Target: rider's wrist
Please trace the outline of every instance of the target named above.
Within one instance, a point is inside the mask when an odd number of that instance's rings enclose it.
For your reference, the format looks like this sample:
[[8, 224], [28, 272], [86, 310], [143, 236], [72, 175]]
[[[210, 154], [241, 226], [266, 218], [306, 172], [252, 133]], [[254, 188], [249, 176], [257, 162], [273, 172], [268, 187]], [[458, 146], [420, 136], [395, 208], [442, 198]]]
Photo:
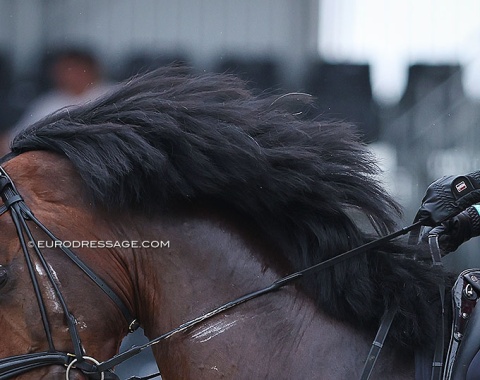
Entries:
[[470, 206], [475, 209], [475, 210], [478, 214], [479, 216], [480, 214], [480, 204], [477, 204]]
[[471, 180], [473, 184], [477, 189], [480, 188], [480, 171], [476, 171], [468, 174], [465, 176], [467, 177]]
[[468, 215], [470, 219], [470, 222], [472, 230], [472, 235], [471, 237], [479, 236], [480, 234], [480, 205], [475, 205], [468, 207], [465, 211]]

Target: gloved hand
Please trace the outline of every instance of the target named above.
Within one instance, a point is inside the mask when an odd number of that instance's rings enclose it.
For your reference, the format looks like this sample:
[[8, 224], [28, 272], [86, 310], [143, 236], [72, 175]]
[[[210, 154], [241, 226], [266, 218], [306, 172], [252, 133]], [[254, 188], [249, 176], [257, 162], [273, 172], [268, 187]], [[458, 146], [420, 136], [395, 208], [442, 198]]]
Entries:
[[435, 226], [442, 222], [455, 216], [473, 204], [480, 202], [480, 171], [463, 176], [451, 176], [443, 177], [435, 181], [428, 187], [420, 208], [415, 218], [415, 222], [422, 221], [422, 225], [429, 226]]
[[472, 207], [469, 207], [464, 211], [452, 218], [433, 228], [425, 228], [421, 236], [422, 241], [427, 242], [428, 240], [428, 236], [434, 235], [438, 235], [438, 240], [440, 247], [444, 254], [455, 251], [463, 243], [480, 234], [480, 216], [479, 212], [480, 206], [476, 206]]

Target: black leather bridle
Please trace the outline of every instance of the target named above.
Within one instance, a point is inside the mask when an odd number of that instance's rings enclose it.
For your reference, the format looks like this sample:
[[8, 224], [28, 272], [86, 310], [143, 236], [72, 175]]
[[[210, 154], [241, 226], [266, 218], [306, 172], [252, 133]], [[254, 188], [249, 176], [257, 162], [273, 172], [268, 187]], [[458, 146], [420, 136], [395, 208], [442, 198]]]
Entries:
[[[73, 368], [79, 369], [88, 377], [92, 379], [119, 379], [116, 375], [110, 371], [104, 372], [98, 372], [95, 367], [100, 363], [93, 358], [86, 356], [77, 330], [75, 317], [69, 310], [52, 272], [36, 242], [26, 221], [31, 221], [51, 239], [60, 242], [57, 237], [37, 219], [25, 203], [5, 170], [0, 165], [0, 195], [3, 200], [3, 204], [0, 208], [0, 216], [9, 211], [15, 226], [21, 247], [25, 257], [26, 264], [37, 301], [48, 345], [48, 351], [8, 357], [0, 360], [0, 380], [5, 380], [37, 368], [53, 365], [62, 365], [67, 367], [67, 380], [69, 371]], [[33, 261], [32, 253], [34, 253], [46, 275], [49, 283], [53, 288], [64, 314], [73, 347], [73, 353], [58, 351], [55, 347], [45, 305]], [[68, 248], [59, 243], [60, 248], [71, 261], [83, 271], [116, 305], [122, 313], [131, 331], [135, 330], [139, 325], [124, 303], [111, 288]]]
[[[16, 228], [38, 304], [49, 348], [46, 352], [26, 354], [0, 359], [0, 380], [6, 380], [37, 368], [53, 365], [62, 365], [66, 367], [66, 380], [69, 380], [69, 373], [72, 368], [79, 370], [88, 378], [94, 380], [103, 380], [118, 379], [117, 375], [111, 371], [113, 367], [138, 354], [142, 351], [178, 333], [191, 328], [210, 318], [247, 301], [277, 290], [307, 275], [312, 274], [374, 248], [420, 227], [420, 221], [324, 261], [280, 279], [265, 288], [249, 293], [214, 309], [196, 318], [184, 323], [176, 328], [140, 346], [136, 346], [101, 363], [91, 357], [85, 355], [76, 326], [76, 320], [70, 311], [49, 267], [26, 222], [31, 221], [52, 240], [61, 243], [59, 239], [37, 219], [25, 203], [5, 170], [0, 165], [0, 195], [4, 203], [0, 208], [0, 216], [9, 211]], [[33, 251], [47, 275], [48, 281], [55, 291], [64, 313], [73, 347], [73, 353], [59, 351], [55, 348], [45, 306], [29, 248], [27, 244], [27, 238], [32, 246]], [[125, 317], [131, 332], [140, 325], [116, 293], [67, 247], [63, 244], [59, 244], [59, 248], [113, 301]], [[361, 376], [362, 380], [369, 379], [396, 312], [393, 308], [386, 310], [368, 356]], [[141, 378], [150, 379], [159, 375], [155, 374]]]

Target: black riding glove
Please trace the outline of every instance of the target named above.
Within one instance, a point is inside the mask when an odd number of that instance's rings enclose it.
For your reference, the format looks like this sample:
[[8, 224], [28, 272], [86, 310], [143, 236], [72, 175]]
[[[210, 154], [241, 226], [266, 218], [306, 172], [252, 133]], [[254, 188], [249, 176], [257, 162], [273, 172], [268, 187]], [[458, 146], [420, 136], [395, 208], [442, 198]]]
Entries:
[[444, 254], [455, 251], [461, 244], [471, 239], [472, 238], [480, 235], [480, 216], [477, 207], [468, 207], [467, 209], [456, 216], [444, 222], [440, 225], [432, 229], [426, 228], [422, 235], [422, 240], [427, 242], [428, 236], [437, 235], [440, 247]]
[[416, 215], [415, 221], [423, 221], [422, 225], [434, 226], [453, 217], [472, 205], [480, 202], [480, 171], [463, 176], [449, 176], [438, 179], [429, 186], [422, 201], [422, 205]]

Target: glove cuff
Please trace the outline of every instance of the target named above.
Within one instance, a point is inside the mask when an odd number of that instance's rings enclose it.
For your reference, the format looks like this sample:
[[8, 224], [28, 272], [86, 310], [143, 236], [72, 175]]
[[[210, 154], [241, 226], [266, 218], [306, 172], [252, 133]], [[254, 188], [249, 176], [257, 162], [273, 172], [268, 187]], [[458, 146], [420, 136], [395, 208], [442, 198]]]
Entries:
[[478, 172], [473, 172], [466, 175], [466, 177], [470, 179], [472, 183], [473, 186], [477, 189], [479, 189], [480, 187], [480, 171], [476, 171]]
[[468, 213], [470, 219], [472, 231], [472, 235], [471, 237], [479, 236], [480, 234], [480, 215], [478, 209], [474, 206], [470, 206], [464, 211]]

